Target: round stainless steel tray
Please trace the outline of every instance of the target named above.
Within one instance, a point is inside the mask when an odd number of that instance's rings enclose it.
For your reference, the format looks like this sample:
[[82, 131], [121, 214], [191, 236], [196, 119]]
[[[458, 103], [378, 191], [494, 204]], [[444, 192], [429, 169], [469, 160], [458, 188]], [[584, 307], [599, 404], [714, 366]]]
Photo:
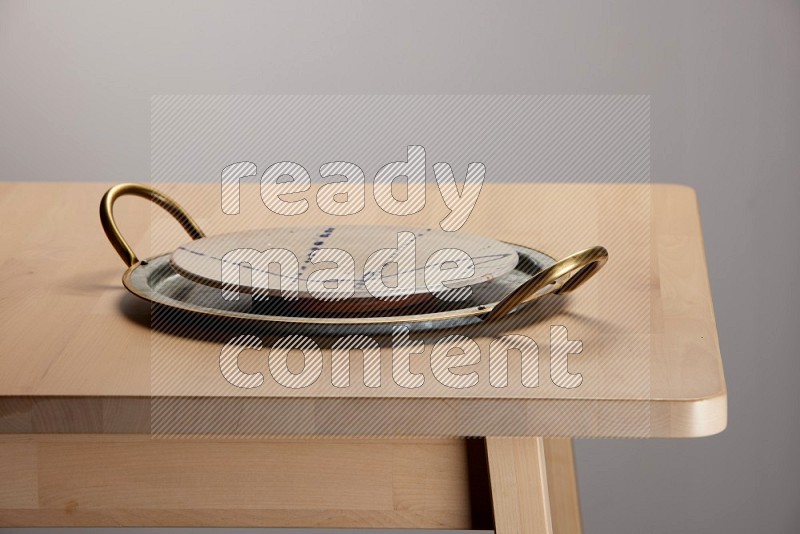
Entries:
[[114, 220], [112, 208], [115, 200], [124, 194], [148, 198], [174, 215], [194, 240], [205, 236], [187, 213], [172, 199], [146, 186], [135, 184], [123, 184], [111, 188], [103, 197], [100, 208], [101, 221], [107, 236], [128, 267], [122, 282], [130, 292], [157, 305], [179, 312], [231, 320], [267, 324], [278, 329], [312, 331], [319, 334], [374, 333], [390, 333], [394, 325], [405, 324], [416, 330], [438, 329], [468, 326], [494, 320], [512, 313], [523, 305], [550, 293], [559, 294], [572, 291], [591, 277], [607, 260], [607, 251], [602, 247], [592, 247], [558, 261], [541, 251], [510, 243], [520, 258], [513, 270], [491, 281], [473, 285], [472, 295], [465, 301], [449, 304], [434, 297], [413, 306], [373, 311], [347, 309], [346, 301], [339, 310], [321, 312], [301, 302], [273, 298], [259, 302], [243, 292], [238, 300], [225, 300], [220, 289], [193, 281], [180, 275], [170, 266], [170, 253], [145, 260], [139, 259], [122, 236]]

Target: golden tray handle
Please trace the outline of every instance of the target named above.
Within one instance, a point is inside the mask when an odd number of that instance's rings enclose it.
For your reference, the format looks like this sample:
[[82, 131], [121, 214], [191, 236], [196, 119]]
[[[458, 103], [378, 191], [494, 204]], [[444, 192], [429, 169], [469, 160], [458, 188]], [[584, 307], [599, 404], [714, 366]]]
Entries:
[[118, 198], [128, 195], [136, 196], [148, 199], [164, 209], [174, 217], [183, 227], [192, 239], [198, 239], [206, 236], [197, 224], [179, 204], [169, 197], [145, 185], [128, 183], [114, 186], [107, 191], [101, 199], [100, 208], [100, 218], [105, 234], [114, 248], [128, 267], [139, 263], [139, 259], [121, 233], [114, 219], [113, 212], [113, 205]]
[[496, 305], [482, 318], [486, 321], [491, 321], [505, 316], [518, 306], [532, 299], [543, 288], [569, 274], [573, 273], [567, 281], [553, 293], [558, 294], [572, 292], [594, 275], [608, 261], [608, 252], [603, 246], [595, 246], [567, 257], [534, 275], [531, 279], [524, 283]]

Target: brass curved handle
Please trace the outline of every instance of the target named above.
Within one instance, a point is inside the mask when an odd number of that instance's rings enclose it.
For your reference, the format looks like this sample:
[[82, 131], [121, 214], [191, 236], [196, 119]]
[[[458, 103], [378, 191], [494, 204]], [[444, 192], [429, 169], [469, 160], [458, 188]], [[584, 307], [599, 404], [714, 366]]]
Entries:
[[205, 235], [194, 220], [171, 198], [145, 185], [128, 183], [114, 186], [105, 193], [101, 200], [99, 212], [102, 225], [105, 233], [110, 242], [125, 263], [129, 268], [140, 261], [119, 230], [113, 215], [113, 206], [116, 200], [122, 196], [131, 195], [148, 199], [164, 209], [176, 219], [193, 239], [205, 238]]
[[604, 247], [596, 246], [571, 255], [557, 262], [551, 266], [541, 271], [519, 287], [501, 301], [488, 313], [482, 318], [486, 321], [495, 320], [506, 315], [519, 305], [533, 299], [541, 289], [569, 274], [573, 273], [567, 281], [553, 293], [560, 294], [572, 291], [584, 283], [596, 273], [608, 261], [608, 252]]

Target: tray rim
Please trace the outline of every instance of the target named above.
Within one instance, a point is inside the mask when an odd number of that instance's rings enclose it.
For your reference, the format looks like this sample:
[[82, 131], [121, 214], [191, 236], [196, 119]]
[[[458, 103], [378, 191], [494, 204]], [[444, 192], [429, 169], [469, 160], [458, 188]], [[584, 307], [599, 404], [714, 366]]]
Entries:
[[[159, 260], [166, 259], [166, 266], [174, 270], [169, 260], [172, 251], [145, 259], [137, 261], [126, 270], [122, 277], [123, 284], [129, 292], [145, 301], [190, 313], [213, 317], [253, 322], [281, 324], [303, 324], [310, 327], [359, 326], [430, 322], [436, 323], [461, 319], [475, 318], [480, 320], [482, 315], [488, 315], [501, 301], [452, 310], [406, 315], [391, 315], [371, 317], [315, 317], [253, 314], [234, 311], [225, 311], [192, 305], [167, 297], [157, 291], [145, 289], [135, 280], [134, 276], [141, 273], [141, 268]], [[550, 255], [537, 249], [504, 241], [500, 241], [513, 247], [520, 257], [525, 253], [538, 255], [549, 261], [549, 265], [545, 265], [542, 270], [556, 264], [557, 260]], [[520, 306], [559, 290], [565, 284], [562, 276], [527, 298], [519, 304]], [[498, 280], [520, 270], [516, 266], [512, 271], [494, 280]], [[525, 281], [532, 279], [536, 274], [523, 273], [528, 277]], [[190, 279], [186, 278], [189, 283], [203, 285]]]

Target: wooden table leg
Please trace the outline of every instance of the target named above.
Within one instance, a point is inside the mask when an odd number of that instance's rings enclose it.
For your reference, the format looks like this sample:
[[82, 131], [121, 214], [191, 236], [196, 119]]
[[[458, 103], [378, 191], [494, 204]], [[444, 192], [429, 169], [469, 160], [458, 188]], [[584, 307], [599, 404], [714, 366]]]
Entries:
[[581, 534], [581, 521], [571, 439], [519, 438], [486, 438], [486, 446], [496, 534]]

